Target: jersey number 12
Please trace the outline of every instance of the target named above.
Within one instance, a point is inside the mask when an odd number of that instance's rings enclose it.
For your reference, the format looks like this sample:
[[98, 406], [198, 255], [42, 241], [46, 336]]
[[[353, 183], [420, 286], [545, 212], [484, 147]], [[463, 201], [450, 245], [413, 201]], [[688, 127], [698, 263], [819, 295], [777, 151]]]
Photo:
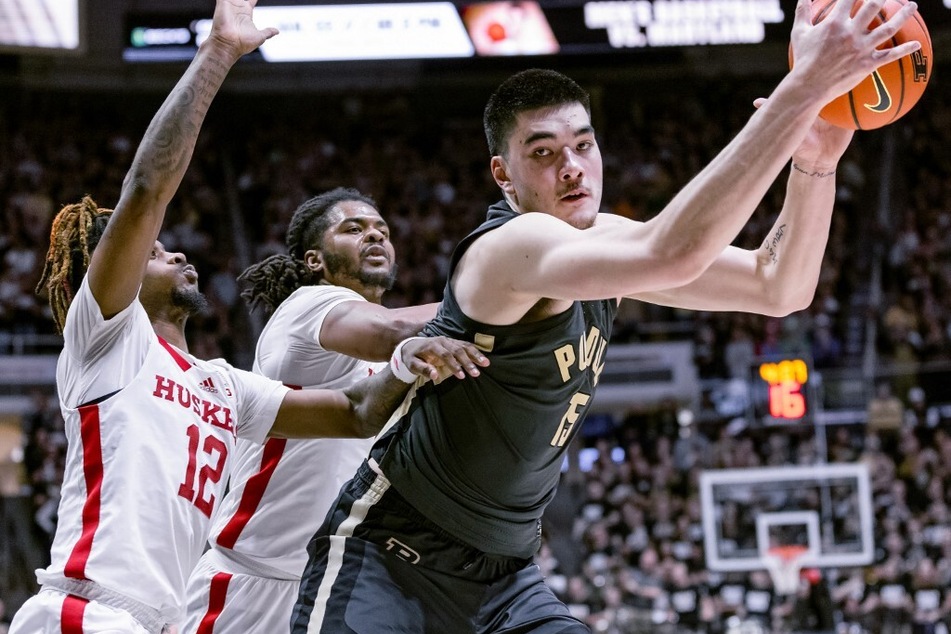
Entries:
[[184, 482], [180, 485], [178, 495], [192, 502], [205, 516], [210, 518], [215, 502], [215, 496], [209, 492], [206, 496], [205, 485], [210, 481], [212, 485], [218, 483], [222, 476], [227, 457], [228, 447], [222, 440], [212, 435], [205, 437], [202, 447], [202, 453], [208, 456], [208, 461], [198, 469], [198, 451], [201, 438], [199, 427], [195, 425], [190, 425], [187, 430], [189, 441], [189, 457]]

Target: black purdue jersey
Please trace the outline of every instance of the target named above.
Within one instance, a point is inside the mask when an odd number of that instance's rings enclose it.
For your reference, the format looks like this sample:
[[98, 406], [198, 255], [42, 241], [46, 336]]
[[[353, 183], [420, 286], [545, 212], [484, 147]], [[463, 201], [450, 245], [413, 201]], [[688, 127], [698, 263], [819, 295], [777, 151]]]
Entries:
[[[603, 367], [605, 352], [617, 306], [617, 300], [574, 302], [570, 309], [537, 322], [500, 326], [481, 324], [462, 314], [448, 282], [438, 316], [423, 330], [426, 335], [442, 335], [476, 343], [489, 355], [491, 366], [481, 369], [481, 377], [459, 380], [452, 377], [436, 386], [430, 382], [421, 387], [401, 420], [375, 449], [381, 466], [396, 490], [424, 515], [457, 538], [486, 553], [525, 558], [533, 556], [540, 544], [542, 512], [554, 495], [567, 446], [579, 430]], [[490, 207], [487, 221], [460, 243], [453, 256], [451, 270], [473, 240], [519, 215], [502, 201]]]

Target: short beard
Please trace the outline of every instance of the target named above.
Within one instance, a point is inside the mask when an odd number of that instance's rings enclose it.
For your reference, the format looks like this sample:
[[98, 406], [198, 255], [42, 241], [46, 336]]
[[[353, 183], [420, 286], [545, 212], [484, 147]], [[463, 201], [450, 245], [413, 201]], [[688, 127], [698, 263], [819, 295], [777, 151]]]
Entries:
[[208, 308], [209, 303], [206, 297], [196, 288], [192, 287], [187, 289], [176, 288], [172, 290], [171, 297], [171, 305], [177, 308], [183, 309], [189, 317], [202, 313]]
[[367, 271], [353, 266], [352, 262], [345, 257], [332, 253], [324, 253], [324, 267], [335, 277], [345, 276], [355, 280], [365, 287], [378, 287], [386, 291], [391, 290], [395, 284], [398, 273], [398, 267], [395, 263], [389, 271]]

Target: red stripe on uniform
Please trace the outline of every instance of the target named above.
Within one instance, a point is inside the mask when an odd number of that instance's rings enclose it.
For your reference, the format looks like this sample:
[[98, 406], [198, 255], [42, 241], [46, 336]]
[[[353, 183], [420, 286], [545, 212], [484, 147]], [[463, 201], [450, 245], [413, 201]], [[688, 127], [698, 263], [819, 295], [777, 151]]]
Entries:
[[196, 634], [212, 634], [214, 630], [214, 626], [224, 607], [228, 586], [233, 574], [225, 573], [217, 573], [211, 580], [209, 592], [209, 606], [196, 631]]
[[174, 347], [161, 337], [157, 336], [159, 342], [169, 353], [182, 370], [183, 371], [188, 371], [193, 365], [181, 355]]
[[65, 576], [70, 578], [85, 579], [85, 568], [92, 549], [94, 537], [99, 525], [101, 501], [101, 490], [103, 479], [103, 468], [99, 409], [98, 405], [79, 406], [80, 422], [80, 431], [83, 455], [83, 468], [86, 491], [86, 498], [82, 512], [82, 529], [80, 537], [74, 545], [64, 569]]
[[284, 452], [287, 440], [282, 438], [272, 438], [265, 442], [260, 471], [249, 478], [246, 484], [237, 510], [232, 518], [219, 534], [216, 541], [222, 547], [233, 548], [238, 538], [256, 510], [263, 496], [269, 482]]
[[62, 634], [83, 634], [83, 619], [86, 606], [88, 604], [88, 600], [72, 595], [67, 595], [63, 602], [61, 613], [61, 626]]

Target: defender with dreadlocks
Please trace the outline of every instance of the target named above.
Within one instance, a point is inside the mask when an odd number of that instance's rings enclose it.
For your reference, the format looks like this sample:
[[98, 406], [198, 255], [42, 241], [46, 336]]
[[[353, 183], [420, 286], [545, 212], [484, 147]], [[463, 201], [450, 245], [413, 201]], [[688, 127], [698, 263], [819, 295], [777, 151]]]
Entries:
[[[182, 254], [167, 252], [157, 238], [167, 206], [182, 180], [208, 107], [232, 65], [278, 31], [255, 28], [251, 16], [255, 1], [218, 0], [209, 37], [148, 127], [123, 186], [115, 212], [99, 209], [90, 197], [63, 209], [54, 222], [43, 279], [65, 344], [57, 365], [57, 384], [69, 442], [58, 521], [49, 567], [36, 573], [43, 589], [23, 605], [10, 627], [14, 634], [45, 632], [159, 633], [174, 630], [182, 617], [185, 582], [205, 546], [211, 517], [224, 490], [237, 436], [261, 443], [267, 437], [368, 437], [377, 432], [409, 386], [386, 370], [349, 390], [292, 391], [279, 382], [235, 368], [222, 361], [205, 362], [188, 354], [184, 330], [186, 320], [205, 302], [197, 287], [197, 273]], [[394, 366], [409, 354], [415, 372], [436, 378], [442, 370], [474, 373], [481, 354], [452, 340], [416, 339], [408, 343]]]
[[[437, 304], [393, 310], [381, 306], [383, 294], [393, 286], [397, 269], [388, 227], [374, 200], [354, 189], [337, 188], [307, 200], [295, 211], [287, 231], [287, 255], [274, 255], [246, 270], [239, 279], [249, 284], [242, 294], [253, 309], [260, 307], [271, 316], [257, 344], [254, 371], [287, 384], [309, 388], [344, 388], [381, 369], [399, 341], [418, 333], [436, 311]], [[209, 540], [212, 546], [193, 571], [187, 590], [187, 614], [183, 634], [213, 631], [270, 634], [276, 624], [289, 624], [298, 593], [300, 578], [307, 561], [306, 546], [345, 481], [352, 477], [374, 442], [366, 439], [325, 439], [303, 440], [271, 439], [264, 445], [238, 440], [230, 490], [221, 503]]]

